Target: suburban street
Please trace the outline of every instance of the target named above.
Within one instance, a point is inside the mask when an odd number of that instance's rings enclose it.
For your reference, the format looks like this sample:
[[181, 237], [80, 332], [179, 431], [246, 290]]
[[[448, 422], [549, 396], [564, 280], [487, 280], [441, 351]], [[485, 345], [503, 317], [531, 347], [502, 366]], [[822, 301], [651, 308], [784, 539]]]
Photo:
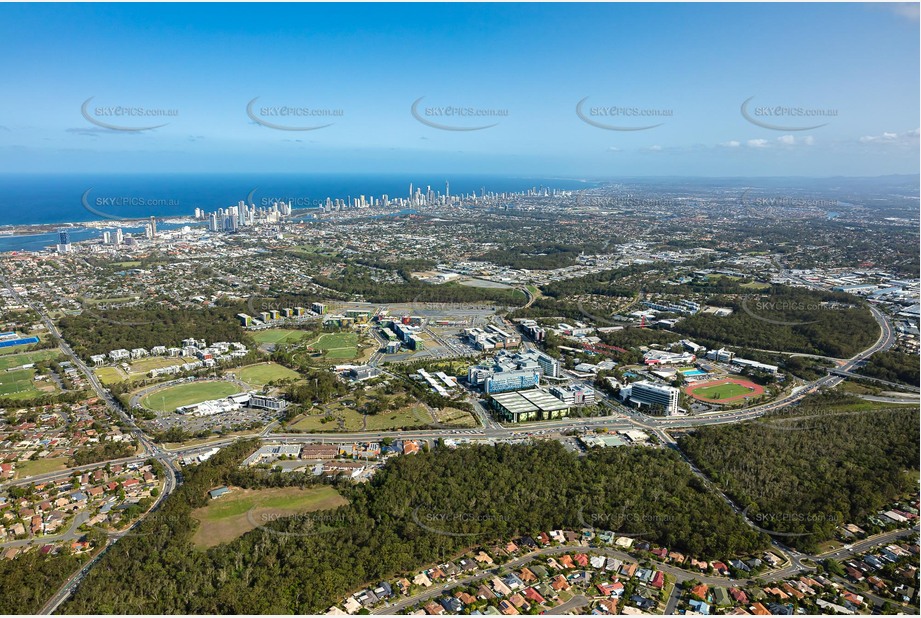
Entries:
[[[440, 596], [449, 590], [459, 586], [467, 586], [493, 577], [497, 574], [516, 570], [540, 558], [572, 553], [590, 553], [618, 559], [627, 562], [636, 562], [636, 558], [625, 552], [603, 546], [579, 545], [567, 545], [537, 549], [499, 566], [481, 569], [453, 580], [436, 584], [415, 595], [376, 609], [373, 614], [393, 614]], [[828, 557], [844, 558], [861, 553], [870, 548], [912, 535], [918, 532], [916, 528], [894, 531], [871, 537], [853, 545], [851, 549], [837, 550], [834, 555], [800, 556], [799, 560], [786, 566], [759, 574], [758, 578], [763, 580], [788, 578], [799, 572], [815, 569], [799, 564], [802, 559], [819, 560]], [[712, 586], [752, 585], [753, 580], [740, 580], [688, 570], [666, 563], [656, 562], [656, 568], [664, 572], [679, 584], [692, 580]], [[666, 605], [665, 614], [673, 614], [678, 598], [677, 584]], [[555, 614], [566, 613], [560, 610], [560, 605]]]

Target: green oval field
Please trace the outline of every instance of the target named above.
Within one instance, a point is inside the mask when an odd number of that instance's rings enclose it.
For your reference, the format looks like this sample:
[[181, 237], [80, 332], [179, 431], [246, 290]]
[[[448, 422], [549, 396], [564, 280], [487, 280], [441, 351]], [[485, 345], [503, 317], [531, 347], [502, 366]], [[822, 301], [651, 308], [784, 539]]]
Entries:
[[223, 398], [241, 392], [240, 387], [234, 383], [222, 381], [208, 381], [181, 384], [156, 391], [145, 396], [140, 401], [141, 406], [153, 410], [165, 412], [171, 412], [179, 407], [198, 403], [209, 400]]

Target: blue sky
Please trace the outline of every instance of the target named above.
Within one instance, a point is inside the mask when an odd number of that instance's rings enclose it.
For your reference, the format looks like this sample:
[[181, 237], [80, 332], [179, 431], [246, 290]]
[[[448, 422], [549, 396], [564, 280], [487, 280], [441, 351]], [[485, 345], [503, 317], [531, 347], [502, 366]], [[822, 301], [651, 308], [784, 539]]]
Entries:
[[[0, 84], [0, 169], [13, 172], [372, 172], [557, 174], [575, 178], [647, 175], [766, 176], [786, 175], [853, 176], [919, 172], [919, 41], [918, 6], [857, 4], [615, 5], [424, 5], [7, 5], [0, 5]], [[175, 116], [154, 118], [105, 115], [118, 106], [175, 111]], [[272, 116], [267, 108], [330, 109], [340, 115], [320, 117]], [[475, 108], [500, 116], [481, 118], [433, 115], [442, 107]], [[299, 127], [331, 125], [311, 131], [278, 130], [264, 124]], [[112, 130], [100, 124], [132, 129], [165, 123], [161, 128], [139, 131]], [[659, 127], [628, 131], [594, 126], [582, 118], [615, 128]], [[613, 107], [641, 111], [603, 115]], [[261, 124], [247, 115], [247, 103], [258, 97], [251, 110]], [[741, 112], [742, 103], [751, 97], [747, 110], [752, 123]], [[769, 116], [776, 107], [799, 109]], [[493, 125], [479, 130], [444, 130]]]

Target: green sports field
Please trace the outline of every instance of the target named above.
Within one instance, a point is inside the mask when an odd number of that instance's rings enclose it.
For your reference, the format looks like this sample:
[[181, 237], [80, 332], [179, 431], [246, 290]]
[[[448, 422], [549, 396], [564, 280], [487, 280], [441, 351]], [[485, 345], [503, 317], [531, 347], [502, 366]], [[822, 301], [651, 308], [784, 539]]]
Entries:
[[291, 329], [272, 328], [253, 332], [253, 338], [258, 344], [269, 343], [275, 344], [284, 343], [294, 343], [299, 341], [307, 334], [303, 331]]
[[316, 341], [311, 344], [313, 348], [324, 352], [324, 358], [332, 360], [347, 360], [354, 359], [358, 354], [358, 334], [353, 332], [344, 332], [340, 333], [327, 333], [320, 336]]
[[230, 382], [220, 381], [206, 381], [181, 384], [156, 391], [145, 396], [139, 401], [143, 407], [153, 410], [165, 412], [175, 411], [179, 407], [194, 404], [209, 400], [223, 398], [240, 392], [240, 387]]
[[8, 371], [0, 371], [0, 397], [7, 397], [13, 399], [26, 400], [47, 393], [54, 393], [58, 390], [52, 381], [46, 381], [39, 383], [32, 382], [36, 373], [34, 369], [25, 369], [27, 370]]
[[685, 388], [685, 393], [699, 400], [716, 403], [728, 403], [762, 395], [765, 391], [764, 387], [747, 380], [735, 378], [726, 378], [715, 381], [693, 384]]
[[694, 394], [707, 399], [725, 399], [750, 393], [752, 390], [739, 384], [730, 383], [713, 386], [699, 388], [694, 390]]
[[18, 370], [16, 371], [0, 373], [0, 395], [8, 395], [33, 390], [32, 379], [34, 375], [34, 370]]
[[300, 377], [300, 374], [288, 368], [276, 363], [263, 363], [234, 369], [230, 372], [235, 375], [242, 381], [253, 386], [263, 386], [269, 382], [291, 378], [296, 379]]
[[4, 371], [9, 368], [56, 358], [63, 356], [57, 348], [52, 349], [46, 349], [30, 352], [0, 356], [0, 371]]

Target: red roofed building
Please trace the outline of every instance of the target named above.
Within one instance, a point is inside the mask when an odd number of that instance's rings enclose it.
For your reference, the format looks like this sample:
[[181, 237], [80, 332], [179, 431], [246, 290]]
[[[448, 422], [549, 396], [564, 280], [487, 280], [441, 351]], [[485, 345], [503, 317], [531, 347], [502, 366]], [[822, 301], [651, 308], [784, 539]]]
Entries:
[[702, 583], [695, 586], [690, 591], [691, 595], [701, 600], [706, 600], [709, 589], [707, 585]]
[[543, 604], [547, 601], [532, 587], [528, 587], [524, 592], [524, 596], [534, 602], [538, 604]]
[[564, 590], [569, 590], [571, 586], [564, 576], [558, 575], [552, 579], [550, 585], [554, 590], [558, 592]]

